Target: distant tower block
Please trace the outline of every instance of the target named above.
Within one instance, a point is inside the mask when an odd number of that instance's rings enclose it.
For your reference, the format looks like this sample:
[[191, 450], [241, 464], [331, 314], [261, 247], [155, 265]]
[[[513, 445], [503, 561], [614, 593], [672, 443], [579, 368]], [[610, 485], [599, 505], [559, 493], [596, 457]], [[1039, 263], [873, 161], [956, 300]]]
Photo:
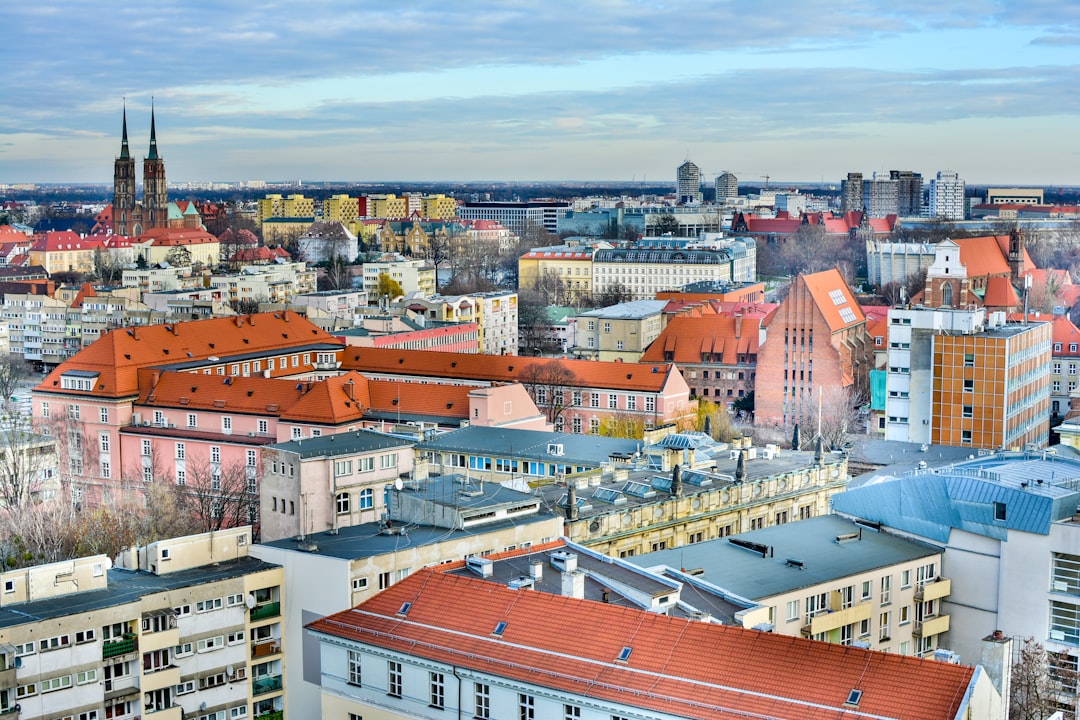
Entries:
[[715, 184], [716, 201], [719, 202], [726, 198], [738, 196], [738, 181], [736, 177], [733, 173], [725, 171], [716, 177]]
[[699, 166], [688, 160], [677, 168], [676, 196], [679, 202], [689, 204], [700, 203], [702, 199], [701, 186], [701, 174]]

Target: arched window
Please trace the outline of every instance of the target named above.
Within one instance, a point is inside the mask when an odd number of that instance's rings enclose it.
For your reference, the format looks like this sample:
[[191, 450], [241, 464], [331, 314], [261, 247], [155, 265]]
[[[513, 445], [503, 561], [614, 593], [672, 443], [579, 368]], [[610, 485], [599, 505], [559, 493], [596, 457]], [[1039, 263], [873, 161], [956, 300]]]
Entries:
[[951, 284], [947, 282], [942, 284], [942, 306], [947, 307], [951, 307], [953, 304], [953, 292]]

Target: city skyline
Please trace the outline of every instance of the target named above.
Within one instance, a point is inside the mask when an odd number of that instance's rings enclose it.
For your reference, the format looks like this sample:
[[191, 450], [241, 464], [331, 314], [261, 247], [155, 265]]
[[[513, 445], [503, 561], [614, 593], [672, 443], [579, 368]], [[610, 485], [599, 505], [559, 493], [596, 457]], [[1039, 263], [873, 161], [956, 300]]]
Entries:
[[951, 169], [971, 183], [1076, 184], [1077, 147], [1067, 141], [1080, 121], [1080, 104], [1067, 90], [1079, 80], [1080, 7], [1043, 2], [991, 3], [982, 15], [956, 3], [874, 3], [842, 6], [810, 1], [779, 8], [739, 3], [592, 2], [535, 6], [477, 3], [457, 7], [414, 1], [407, 10], [357, 10], [349, 3], [259, 5], [165, 2], [151, 6], [61, 2], [3, 7], [9, 62], [0, 89], [9, 100], [0, 121], [0, 182], [108, 182], [119, 148], [122, 102], [127, 102], [132, 154], [141, 159], [147, 151], [151, 95], [156, 99], [159, 146], [173, 181], [283, 179], [356, 181], [601, 180], [675, 182], [675, 167], [688, 158], [700, 167], [706, 185], [725, 169], [751, 185], [766, 175], [790, 181], [839, 183], [847, 172], [908, 168], [928, 176]]

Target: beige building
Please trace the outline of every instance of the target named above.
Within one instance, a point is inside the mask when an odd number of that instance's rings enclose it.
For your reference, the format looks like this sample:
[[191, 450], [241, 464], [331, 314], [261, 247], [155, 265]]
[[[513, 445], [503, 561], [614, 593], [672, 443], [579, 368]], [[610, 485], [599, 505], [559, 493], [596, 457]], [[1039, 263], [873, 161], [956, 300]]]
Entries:
[[639, 362], [644, 351], [661, 334], [664, 324], [663, 310], [668, 302], [663, 300], [638, 300], [578, 314], [576, 321], [577, 335], [576, 344], [571, 351], [576, 358], [605, 361]]
[[560, 303], [568, 298], [591, 298], [593, 293], [592, 278], [592, 261], [594, 250], [590, 247], [575, 246], [535, 247], [518, 260], [519, 288], [534, 288], [542, 283], [545, 288], [550, 285], [561, 285], [562, 296], [555, 300]]
[[409, 309], [421, 313], [429, 320], [445, 322], [476, 322], [479, 328], [479, 345], [481, 354], [496, 355], [516, 355], [518, 351], [518, 320], [517, 293], [510, 291], [492, 291], [459, 296], [435, 296], [428, 298], [419, 298], [409, 303]]
[[191, 718], [281, 720], [285, 697], [282, 679], [285, 662], [282, 634], [282, 568], [248, 557], [252, 531], [247, 527], [156, 542], [121, 554], [116, 567], [103, 555], [0, 573], [0, 680], [0, 713], [18, 712], [19, 720], [78, 718], [82, 720], [152, 717], [156, 720]]
[[689, 584], [696, 584], [751, 601], [754, 605], [735, 616], [746, 628], [769, 626], [777, 634], [803, 637], [907, 655], [932, 656], [938, 648], [938, 638], [949, 629], [950, 616], [942, 611], [941, 601], [951, 593], [951, 580], [941, 577], [942, 548], [873, 529], [833, 515], [778, 525], [726, 538], [634, 557], [631, 562]]
[[363, 287], [370, 299], [378, 298], [379, 275], [385, 274], [398, 283], [406, 296], [417, 293], [425, 297], [432, 297], [436, 291], [436, 269], [424, 260], [407, 260], [403, 258], [396, 260], [386, 260], [363, 264]]
[[[334, 530], [377, 521], [385, 513], [384, 489], [400, 477], [411, 474], [413, 463], [412, 442], [398, 437], [361, 430], [299, 441], [292, 441], [269, 446], [263, 450], [262, 504], [263, 508], [261, 531], [264, 541]], [[299, 513], [283, 512], [286, 506], [299, 508]]]

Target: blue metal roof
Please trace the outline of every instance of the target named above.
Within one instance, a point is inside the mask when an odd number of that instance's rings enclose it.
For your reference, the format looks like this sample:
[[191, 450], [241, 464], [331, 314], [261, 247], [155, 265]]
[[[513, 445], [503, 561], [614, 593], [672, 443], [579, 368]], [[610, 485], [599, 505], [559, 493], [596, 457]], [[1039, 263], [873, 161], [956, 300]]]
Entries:
[[[940, 542], [947, 542], [953, 528], [1005, 541], [1009, 530], [1047, 535], [1052, 523], [1074, 516], [1080, 501], [1080, 464], [1071, 460], [1014, 454], [996, 455], [936, 470], [920, 471], [908, 476], [892, 478], [850, 490], [832, 497], [833, 508], [838, 512], [875, 522]], [[1005, 519], [996, 519], [1003, 512]]]

